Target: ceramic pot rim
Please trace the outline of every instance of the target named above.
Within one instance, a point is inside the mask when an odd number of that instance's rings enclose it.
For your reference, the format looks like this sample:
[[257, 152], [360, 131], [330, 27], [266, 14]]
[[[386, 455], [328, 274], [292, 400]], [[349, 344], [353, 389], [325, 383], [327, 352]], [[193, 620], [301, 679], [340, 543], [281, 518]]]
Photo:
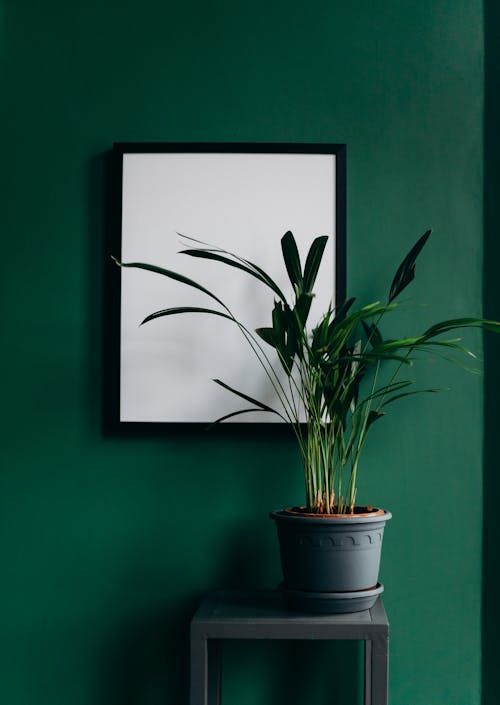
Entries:
[[[306, 507], [292, 507], [270, 512], [270, 518], [282, 521], [304, 521], [322, 523], [333, 523], [337, 524], [358, 523], [383, 522], [387, 521], [392, 518], [392, 514], [388, 511], [382, 509], [374, 508], [373, 511], [348, 514], [317, 514], [300, 511]], [[365, 507], [358, 507], [358, 509], [368, 509]]]
[[305, 511], [306, 507], [302, 506], [286, 508], [282, 511], [287, 515], [298, 516], [304, 516], [318, 518], [331, 518], [352, 519], [368, 517], [377, 517], [386, 514], [385, 510], [373, 507], [369, 509], [368, 507], [363, 506], [359, 507], [355, 507], [355, 510], [367, 510], [365, 511], [357, 511], [347, 514], [346, 513], [340, 514], [336, 513], [328, 514], [322, 514]]

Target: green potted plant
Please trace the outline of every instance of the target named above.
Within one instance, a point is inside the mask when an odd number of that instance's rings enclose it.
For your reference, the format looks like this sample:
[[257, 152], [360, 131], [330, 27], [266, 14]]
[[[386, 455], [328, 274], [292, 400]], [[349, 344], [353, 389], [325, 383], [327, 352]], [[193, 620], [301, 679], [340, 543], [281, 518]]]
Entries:
[[[238, 327], [263, 367], [278, 399], [278, 406], [273, 408], [218, 379], [214, 381], [245, 402], [247, 406], [217, 419], [214, 424], [253, 410], [278, 415], [293, 431], [303, 464], [305, 485], [305, 502], [299, 506], [270, 512], [278, 531], [284, 580], [283, 591], [291, 608], [322, 612], [350, 612], [369, 608], [383, 589], [378, 580], [381, 547], [385, 523], [392, 515], [386, 510], [356, 504], [359, 463], [367, 435], [373, 425], [385, 415], [389, 406], [412, 395], [439, 391], [435, 389], [414, 389], [412, 381], [404, 378], [404, 371], [413, 364], [416, 351], [431, 353], [445, 349], [467, 355], [473, 355], [452, 332], [464, 328], [477, 327], [499, 333], [499, 322], [472, 317], [451, 319], [434, 324], [418, 335], [396, 339], [386, 338], [381, 330], [386, 317], [401, 306], [398, 298], [414, 278], [416, 260], [430, 235], [430, 229], [415, 244], [396, 271], [385, 303], [377, 302], [356, 308], [354, 298], [347, 299], [335, 307], [330, 306], [312, 327], [307, 325], [315, 283], [328, 237], [320, 236], [313, 241], [303, 266], [292, 232], [287, 232], [281, 239], [282, 256], [293, 292], [290, 302], [271, 277], [258, 265], [238, 255], [191, 238], [185, 238], [189, 245], [181, 254], [222, 264], [249, 275], [272, 292], [274, 299], [268, 325], [252, 332], [243, 325], [220, 298], [200, 284], [176, 272], [149, 264], [116, 262], [121, 266], [138, 268], [157, 273], [199, 290], [211, 300], [209, 308], [189, 306], [164, 308], [149, 315], [142, 323], [174, 315], [194, 313], [222, 317]], [[289, 384], [281, 384], [276, 365], [284, 369]]]

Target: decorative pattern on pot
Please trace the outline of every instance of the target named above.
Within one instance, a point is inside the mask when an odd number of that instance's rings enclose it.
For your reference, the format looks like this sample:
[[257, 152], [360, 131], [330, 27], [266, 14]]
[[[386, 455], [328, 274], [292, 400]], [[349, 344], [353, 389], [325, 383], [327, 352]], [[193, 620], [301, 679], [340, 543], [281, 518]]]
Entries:
[[338, 537], [329, 536], [324, 537], [313, 535], [297, 535], [296, 540], [298, 546], [306, 545], [317, 550], [357, 550], [370, 549], [373, 544], [381, 543], [382, 539], [382, 532], [373, 532], [371, 533], [365, 533], [361, 535], [349, 535]]

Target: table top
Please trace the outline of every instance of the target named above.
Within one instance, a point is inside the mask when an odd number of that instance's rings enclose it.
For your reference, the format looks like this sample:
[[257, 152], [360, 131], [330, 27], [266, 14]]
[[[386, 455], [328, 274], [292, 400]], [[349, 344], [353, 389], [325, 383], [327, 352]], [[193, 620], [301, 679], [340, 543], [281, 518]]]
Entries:
[[368, 639], [374, 634], [387, 635], [389, 625], [381, 597], [372, 608], [361, 612], [329, 615], [298, 612], [287, 609], [280, 591], [255, 591], [251, 592], [217, 591], [206, 596], [194, 616], [192, 622], [192, 627], [202, 629], [209, 638], [311, 638]]

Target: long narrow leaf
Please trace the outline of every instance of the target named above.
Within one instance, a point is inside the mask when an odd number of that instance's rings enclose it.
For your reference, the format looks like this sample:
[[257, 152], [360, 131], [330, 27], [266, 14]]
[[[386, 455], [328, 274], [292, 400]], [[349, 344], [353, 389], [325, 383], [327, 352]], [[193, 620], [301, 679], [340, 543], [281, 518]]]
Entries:
[[369, 431], [368, 430], [373, 424], [376, 421], [380, 419], [386, 415], [385, 412], [382, 412], [374, 410], [370, 410], [367, 420], [366, 425], [365, 431]]
[[397, 361], [403, 364], [405, 364], [411, 367], [413, 364], [413, 359], [408, 356], [408, 354], [402, 355], [398, 355], [394, 353], [375, 353], [375, 354], [370, 351], [364, 354], [366, 360], [372, 362], [381, 361]]
[[283, 300], [285, 300], [284, 295], [276, 283], [267, 275], [263, 276], [263, 274], [250, 267], [245, 265], [238, 261], [233, 260], [216, 252], [200, 249], [187, 249], [182, 251], [178, 254], [184, 254], [192, 257], [206, 259], [220, 262], [232, 267], [239, 269], [251, 275], [272, 289], [274, 293], [278, 295]]
[[398, 391], [403, 388], [410, 386], [414, 384], [414, 382], [410, 380], [402, 380], [398, 382], [393, 382], [378, 388], [374, 393], [369, 395], [370, 398], [374, 398], [390, 393]]
[[284, 420], [286, 420], [281, 414], [274, 409], [263, 403], [253, 398], [246, 394], [235, 389], [218, 379], [214, 379], [213, 381], [220, 386], [238, 396], [255, 405], [261, 409], [275, 414], [279, 416]]
[[427, 241], [432, 231], [429, 230], [424, 233], [406, 256], [399, 267], [395, 275], [391, 285], [388, 302], [391, 302], [403, 291], [414, 278], [415, 274], [415, 265], [416, 259]]
[[328, 338], [328, 329], [333, 312], [330, 307], [316, 327], [312, 330], [312, 337], [311, 348], [315, 352], [325, 348]]
[[451, 340], [432, 340], [426, 341], [419, 345], [414, 349], [426, 348], [434, 346], [438, 346], [451, 348], [459, 351], [477, 360], [477, 355], [463, 345], [459, 345], [457, 341], [462, 339], [453, 339]]
[[413, 384], [413, 382], [408, 380], [392, 383], [379, 388], [372, 393], [366, 395], [360, 403], [358, 403], [358, 407], [359, 407], [374, 399], [385, 396], [390, 393], [396, 392]]
[[279, 348], [279, 341], [277, 333], [274, 328], [267, 327], [263, 327], [255, 330], [255, 331], [259, 337], [274, 348]]
[[269, 286], [274, 291], [275, 291], [281, 300], [286, 304], [286, 297], [275, 282], [273, 280], [263, 269], [256, 264], [232, 252], [191, 237], [177, 233], [182, 239], [206, 246], [202, 249], [206, 252], [210, 252], [228, 256], [248, 267], [261, 277], [261, 280]]
[[372, 344], [373, 348], [383, 344], [383, 338], [378, 327], [373, 323], [368, 325], [364, 319], [361, 322], [366, 335], [368, 340]]
[[466, 317], [468, 318], [458, 318], [446, 320], [433, 325], [425, 331], [424, 336], [431, 337], [453, 330], [461, 328], [468, 328], [475, 327], [484, 329], [492, 332], [499, 333], [500, 331], [500, 325], [498, 322], [486, 319]]
[[335, 311], [329, 309], [318, 326], [313, 330], [312, 345], [312, 350], [316, 352], [326, 349], [326, 347], [331, 341], [336, 329], [342, 324], [350, 308], [356, 299], [353, 297], [343, 302]]
[[360, 322], [383, 314], [387, 311], [397, 307], [398, 303], [381, 306], [376, 302], [360, 309], [349, 315], [342, 321], [340, 325], [336, 326], [334, 320], [329, 328], [329, 337], [327, 351], [329, 356], [333, 357], [340, 354], [340, 350], [344, 347]]
[[162, 275], [169, 278], [192, 287], [206, 294], [219, 303], [227, 310], [226, 305], [215, 295], [203, 286], [183, 275], [157, 266], [144, 263], [133, 262], [129, 263], [124, 263], [112, 257], [116, 264], [121, 267], [141, 269]]
[[380, 302], [376, 301], [361, 308], [348, 315], [340, 322], [336, 319], [331, 323], [344, 326], [357, 325], [357, 323], [370, 318], [379, 317], [384, 314], [399, 307], [398, 303], [392, 303], [385, 305], [381, 305]]
[[393, 402], [404, 397], [411, 396], [416, 394], [427, 393], [436, 393], [445, 390], [443, 389], [435, 388], [426, 389], [414, 390], [395, 395], [390, 398], [383, 403], [382, 408]]
[[293, 362], [293, 358], [296, 351], [295, 342], [295, 338], [290, 335], [290, 328], [289, 321], [291, 314], [290, 310], [287, 304], [276, 300], [272, 313], [272, 319], [274, 334], [274, 338], [276, 342], [276, 347], [280, 361], [288, 376], [290, 375]]
[[253, 412], [267, 412], [267, 410], [262, 409], [255, 407], [256, 408], [245, 409], [229, 413], [217, 419], [208, 425], [208, 429], [215, 425], [224, 421], [232, 417], [243, 414]]
[[313, 297], [313, 293], [312, 295], [311, 292], [304, 292], [297, 297], [297, 301], [293, 311], [296, 315], [297, 321], [302, 330], [303, 329], [307, 321], [311, 306]]
[[334, 320], [338, 325], [344, 320], [349, 310], [352, 306], [355, 300], [355, 297], [351, 297], [340, 304], [335, 310]]
[[161, 310], [160, 310], [147, 316], [142, 322], [141, 325], [155, 319], [172, 315], [187, 313], [206, 313], [222, 317], [234, 322], [236, 322], [234, 318], [222, 312], [216, 310], [199, 307], [175, 307]]
[[291, 231], [287, 231], [281, 240], [281, 244], [283, 257], [290, 281], [295, 290], [296, 289], [302, 292], [303, 280], [300, 259], [295, 239]]
[[374, 354], [382, 353], [387, 350], [394, 350], [416, 347], [419, 343], [423, 343], [426, 340], [424, 336], [415, 336], [415, 337], [392, 340], [386, 340], [381, 344], [373, 348], [371, 352]]
[[309, 250], [306, 260], [304, 268], [303, 286], [305, 292], [311, 292], [313, 288], [328, 238], [328, 236], [320, 236], [314, 240]]

